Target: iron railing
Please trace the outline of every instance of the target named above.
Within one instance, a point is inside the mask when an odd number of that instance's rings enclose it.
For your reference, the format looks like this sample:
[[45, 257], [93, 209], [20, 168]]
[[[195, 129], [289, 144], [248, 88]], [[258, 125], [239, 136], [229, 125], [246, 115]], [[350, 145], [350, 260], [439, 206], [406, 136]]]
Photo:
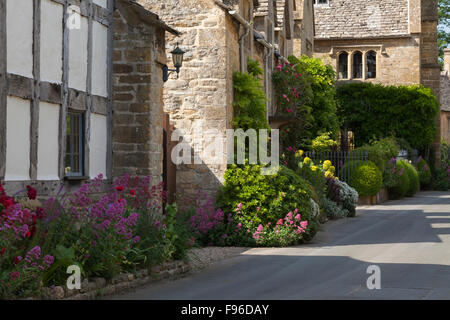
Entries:
[[[348, 183], [353, 172], [356, 168], [356, 161], [368, 162], [368, 151], [353, 150], [351, 151], [334, 151], [317, 153], [315, 152], [305, 152], [303, 156], [308, 157], [316, 164], [322, 163], [326, 160], [330, 160], [335, 168], [335, 176], [339, 177], [339, 179]], [[352, 163], [347, 170], [343, 170], [344, 165], [348, 162]]]

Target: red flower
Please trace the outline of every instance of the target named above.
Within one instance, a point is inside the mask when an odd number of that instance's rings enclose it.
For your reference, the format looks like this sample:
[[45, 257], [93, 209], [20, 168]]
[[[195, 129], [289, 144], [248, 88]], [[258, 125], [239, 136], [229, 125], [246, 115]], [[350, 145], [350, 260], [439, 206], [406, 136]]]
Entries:
[[15, 271], [16, 272], [12, 272], [10, 275], [10, 279], [13, 281], [17, 280], [17, 278], [18, 280], [20, 275], [19, 272]]
[[131, 189], [129, 193], [131, 193], [129, 194], [134, 196], [135, 194], [135, 190]]
[[0, 256], [1, 256], [6, 252], [6, 248], [2, 248], [0, 251]]
[[26, 186], [27, 190], [28, 197], [31, 201], [32, 200], [36, 199], [37, 193], [36, 189], [33, 188], [29, 185]]
[[121, 198], [119, 199], [118, 200], [119, 204], [120, 203], [126, 200], [122, 198]]
[[22, 260], [22, 257], [18, 256], [19, 257], [15, 257], [14, 262], [15, 266], [16, 265]]
[[120, 185], [116, 187], [116, 190], [120, 192], [124, 190], [124, 187], [121, 185]]
[[29, 230], [25, 235], [25, 237], [29, 238], [31, 236], [31, 232]]

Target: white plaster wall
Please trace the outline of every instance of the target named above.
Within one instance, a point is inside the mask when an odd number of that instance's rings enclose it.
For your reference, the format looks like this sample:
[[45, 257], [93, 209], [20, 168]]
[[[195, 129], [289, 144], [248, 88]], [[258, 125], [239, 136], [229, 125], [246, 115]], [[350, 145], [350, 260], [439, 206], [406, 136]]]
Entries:
[[41, 80], [56, 83], [62, 83], [62, 46], [63, 28], [62, 24], [63, 16], [63, 6], [50, 0], [42, 0], [41, 5], [41, 53]]
[[103, 177], [106, 178], [107, 145], [107, 117], [102, 115], [94, 114], [92, 112], [91, 116], [90, 131], [90, 152], [89, 167], [90, 177], [92, 178], [96, 177], [99, 173], [103, 173]]
[[59, 180], [58, 169], [59, 141], [58, 143], [59, 125], [59, 115], [60, 105], [56, 104], [52, 104], [44, 102], [40, 102], [39, 123], [38, 152], [37, 179], [40, 180]]
[[86, 17], [81, 17], [81, 29], [71, 29], [69, 33], [69, 87], [82, 91], [86, 91], [87, 65], [87, 60], [88, 52], [87, 54], [88, 32], [88, 21]]
[[107, 59], [108, 45], [107, 41], [108, 33], [108, 28], [99, 23], [95, 21], [93, 23], [93, 56], [92, 69], [93, 67], [92, 76], [92, 94], [107, 97]]
[[7, 0], [6, 6], [7, 10], [7, 61], [8, 59], [7, 68], [8, 72], [32, 78], [33, 56], [32, 50], [33, 46], [33, 1], [27, 0]]
[[7, 144], [6, 153], [6, 167], [5, 180], [7, 181], [22, 180], [30, 180], [29, 172], [30, 164], [30, 101], [14, 97], [8, 96], [7, 101], [7, 125], [6, 140]]
[[106, 8], [107, 8], [107, 0], [94, 0], [93, 3], [103, 7]]

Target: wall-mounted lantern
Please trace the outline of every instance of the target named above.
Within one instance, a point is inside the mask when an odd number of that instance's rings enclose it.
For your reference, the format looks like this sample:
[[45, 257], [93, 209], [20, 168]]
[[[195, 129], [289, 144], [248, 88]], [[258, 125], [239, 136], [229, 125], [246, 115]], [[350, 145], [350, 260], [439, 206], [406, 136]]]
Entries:
[[172, 55], [173, 64], [175, 68], [176, 69], [169, 69], [167, 65], [163, 65], [163, 80], [165, 83], [168, 79], [171, 72], [177, 72], [177, 80], [178, 78], [180, 69], [182, 66], [185, 51], [184, 51], [178, 47], [178, 43], [177, 46], [171, 53]]

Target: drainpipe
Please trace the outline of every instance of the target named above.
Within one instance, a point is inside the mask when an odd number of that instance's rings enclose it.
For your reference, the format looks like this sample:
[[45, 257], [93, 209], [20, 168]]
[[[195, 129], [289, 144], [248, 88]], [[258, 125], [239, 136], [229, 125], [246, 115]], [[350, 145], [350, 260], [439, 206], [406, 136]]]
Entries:
[[238, 43], [239, 41], [240, 59], [240, 66], [241, 72], [245, 72], [245, 47], [243, 43], [245, 37], [247, 37], [250, 31], [251, 27], [250, 23], [243, 18], [236, 10], [231, 10], [227, 12], [236, 19], [241, 25], [245, 30], [245, 31], [240, 37]]

